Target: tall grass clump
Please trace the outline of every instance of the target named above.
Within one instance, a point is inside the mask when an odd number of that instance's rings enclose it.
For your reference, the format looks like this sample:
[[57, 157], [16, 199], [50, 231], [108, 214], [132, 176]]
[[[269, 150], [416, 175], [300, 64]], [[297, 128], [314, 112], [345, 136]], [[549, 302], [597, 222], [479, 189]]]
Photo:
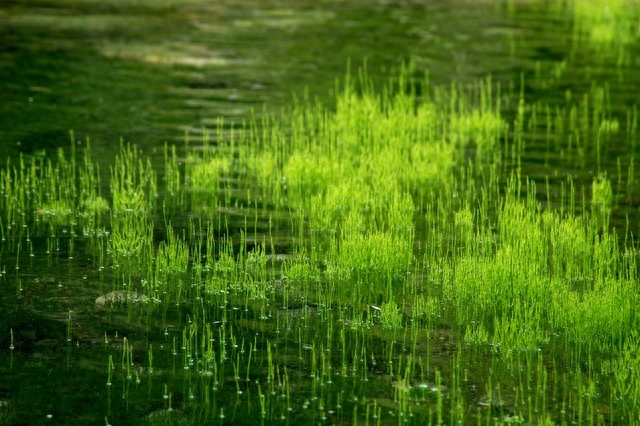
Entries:
[[[507, 193], [498, 218], [498, 238], [492, 252], [477, 248], [472, 255], [464, 255], [452, 261], [450, 270], [445, 273], [444, 297], [453, 301], [458, 324], [464, 329], [470, 340], [487, 340], [479, 337], [488, 331], [489, 341], [505, 350], [540, 348], [548, 343], [553, 333], [559, 333], [572, 344], [589, 345], [600, 351], [612, 352], [623, 343], [637, 321], [636, 304], [637, 292], [633, 284], [635, 269], [622, 261], [617, 240], [607, 228], [603, 229], [599, 218], [591, 219], [569, 214], [562, 216], [553, 211], [542, 211], [536, 201], [534, 186], [529, 185], [527, 198], [525, 202], [515, 197], [516, 192]], [[606, 197], [610, 201], [610, 191], [604, 190]], [[603, 185], [599, 180], [593, 185]], [[516, 190], [512, 182], [511, 191]]]
[[640, 403], [640, 375], [637, 373], [640, 368], [640, 342], [637, 331], [634, 330], [629, 337], [620, 354], [620, 356], [612, 361], [607, 361], [603, 363], [603, 373], [609, 375], [611, 386], [611, 399], [616, 402], [619, 408], [614, 412], [612, 420], [616, 420], [621, 423], [636, 424], [640, 421], [640, 415], [637, 408]]
[[167, 237], [166, 241], [161, 241], [155, 253], [155, 257], [153, 286], [150, 290], [154, 299], [166, 302], [179, 302], [188, 296], [191, 285], [189, 271], [189, 250], [185, 238], [181, 238], [175, 234], [172, 226], [167, 224]]
[[136, 148], [121, 142], [120, 151], [111, 170], [110, 186], [112, 198], [111, 223], [110, 235], [108, 241], [108, 251], [112, 260], [112, 266], [126, 274], [136, 273], [148, 275], [154, 251], [153, 242], [153, 225], [152, 216], [156, 201], [157, 193], [157, 186], [156, 175], [148, 158], [145, 163]]
[[8, 231], [15, 226], [19, 228], [29, 223], [34, 218], [38, 221], [54, 227], [61, 225], [68, 225], [74, 220], [77, 202], [77, 190], [75, 170], [75, 157], [68, 158], [63, 149], [59, 149], [55, 160], [43, 156], [19, 157], [17, 165], [11, 165], [8, 159], [6, 168], [1, 173], [2, 210], [4, 214], [3, 221]]
[[[49, 158], [43, 155], [20, 156], [14, 165], [8, 159], [6, 167], [0, 171], [0, 192], [3, 196], [0, 202], [2, 230], [3, 238], [21, 234], [30, 228], [31, 236], [45, 235], [49, 238], [58, 238], [58, 229], [65, 229], [68, 237], [75, 238], [75, 226], [81, 227], [81, 233], [86, 236], [93, 236], [104, 231], [105, 222], [104, 217], [110, 207], [106, 199], [102, 197], [99, 167], [91, 158], [90, 144], [87, 139], [80, 161], [76, 159], [75, 141], [71, 145], [70, 151], [60, 148]], [[70, 250], [73, 246], [71, 241]]]
[[190, 194], [191, 210], [195, 213], [201, 214], [206, 217], [213, 217], [224, 198], [223, 194], [222, 179], [229, 176], [233, 166], [233, 154], [224, 149], [210, 146], [205, 135], [203, 147], [201, 151], [189, 153], [185, 161], [185, 179], [186, 191]]
[[[373, 89], [365, 70], [361, 70], [355, 82], [349, 74], [342, 86], [337, 86], [334, 109], [313, 102], [299, 103], [285, 119], [275, 125], [263, 122], [260, 130], [254, 129], [255, 144], [239, 149], [239, 162], [263, 189], [263, 194], [272, 194], [274, 202], [294, 211], [302, 218], [303, 235], [308, 235], [309, 241], [303, 246], [317, 255], [316, 259], [325, 265], [323, 277], [331, 283], [328, 287], [345, 299], [373, 303], [402, 290], [408, 272], [414, 264], [415, 218], [423, 208], [454, 190], [456, 169], [470, 161], [481, 164], [489, 158], [493, 164], [499, 156], [500, 139], [508, 128], [500, 115], [500, 104], [491, 80], [480, 82], [470, 94], [457, 86], [431, 92], [427, 76], [418, 81], [412, 77], [413, 66], [399, 70], [398, 77], [378, 92]], [[417, 97], [415, 87], [422, 84], [422, 96]], [[468, 155], [470, 146], [474, 153], [471, 159]]]

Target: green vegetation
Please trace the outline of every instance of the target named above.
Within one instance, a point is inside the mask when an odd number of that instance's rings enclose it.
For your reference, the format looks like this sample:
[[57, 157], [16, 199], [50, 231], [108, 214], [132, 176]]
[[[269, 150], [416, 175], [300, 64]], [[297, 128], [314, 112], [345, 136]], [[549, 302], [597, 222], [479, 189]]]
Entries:
[[[466, 85], [434, 86], [413, 62], [400, 68], [383, 88], [375, 87], [364, 68], [336, 85], [331, 106], [302, 97], [281, 117], [252, 116], [240, 127], [227, 127], [222, 119], [197, 142], [164, 146], [164, 167], [153, 164], [149, 154], [123, 142], [105, 177], [87, 142], [80, 149], [72, 134], [70, 149], [21, 157], [0, 171], [1, 284], [15, 300], [29, 299], [29, 314], [41, 315], [50, 328], [35, 331], [27, 320], [0, 329], [11, 361], [23, 351], [39, 354], [29, 340], [64, 340], [65, 357], [59, 374], [72, 374], [75, 369], [106, 382], [98, 415], [107, 423], [134, 419], [152, 424], [210, 424], [260, 419], [263, 423], [482, 424], [640, 424], [639, 249], [636, 223], [624, 216], [637, 201], [636, 154], [637, 106], [629, 106], [625, 117], [613, 116], [608, 86], [594, 84], [583, 92], [565, 90], [561, 99], [529, 101], [525, 89], [559, 86], [567, 67], [563, 61], [547, 73], [539, 66], [534, 78], [506, 88], [489, 77]], [[627, 2], [587, 3], [572, 1], [577, 41], [586, 35], [599, 50], [620, 42], [619, 63], [626, 61], [630, 22]], [[17, 401], [0, 399], [0, 423], [18, 421]], [[30, 276], [37, 267], [57, 270], [52, 282]], [[522, 166], [528, 154], [541, 163], [535, 172]], [[545, 149], [532, 153], [527, 142], [535, 136]], [[85, 349], [99, 360], [85, 363], [80, 357]]]
[[[83, 227], [84, 233], [68, 235], [69, 250], [81, 238], [104, 275], [95, 292], [110, 288], [113, 292], [97, 298], [96, 305], [107, 312], [161, 312], [167, 356], [148, 346], [147, 366], [139, 361], [132, 338], [122, 339], [122, 369], [115, 366], [112, 350], [106, 359], [108, 384], [153, 381], [169, 355], [182, 366], [163, 381], [166, 413], [172, 412], [177, 394], [183, 396], [188, 415], [201, 420], [230, 415], [227, 387], [235, 388], [235, 401], [268, 421], [283, 419], [361, 418], [377, 421], [398, 416], [430, 423], [496, 418], [505, 423], [539, 423], [634, 421], [638, 395], [636, 359], [638, 252], [629, 229], [620, 234], [611, 229], [611, 213], [618, 199], [605, 170], [580, 190], [569, 178], [558, 200], [548, 191], [540, 197], [536, 184], [505, 165], [510, 158], [515, 165], [524, 149], [518, 132], [537, 113], [519, 98], [520, 112], [512, 124], [501, 118], [501, 102], [509, 101], [487, 79], [468, 91], [455, 86], [420, 97], [402, 87], [428, 86], [428, 80], [413, 81], [413, 67], [407, 67], [381, 93], [373, 90], [363, 72], [357, 85], [348, 78], [337, 96], [335, 110], [301, 102], [286, 118], [253, 123], [234, 136], [218, 132], [215, 145], [206, 136], [203, 145], [165, 148], [164, 186], [158, 189], [155, 170], [135, 147], [123, 144], [110, 173], [109, 197], [101, 196], [98, 171], [88, 146], [80, 152], [58, 153], [57, 159], [26, 158], [2, 171], [3, 243], [18, 248], [37, 233], [59, 243], [68, 228]], [[602, 110], [579, 106], [548, 116], [549, 140], [561, 140], [565, 131], [599, 134], [612, 119]], [[550, 144], [548, 149], [563, 149], [570, 158], [601, 154], [600, 140], [584, 138], [572, 147]], [[169, 208], [193, 215], [180, 229], [168, 221]], [[444, 338], [451, 340], [453, 355], [450, 362], [434, 355]], [[175, 332], [175, 308], [187, 315], [188, 321]], [[485, 396], [470, 393], [466, 382], [483, 383]], [[71, 309], [66, 320], [67, 340], [76, 332]], [[154, 236], [161, 216], [166, 217], [160, 242]], [[469, 369], [481, 359], [492, 368]], [[272, 227], [285, 230], [286, 237], [274, 237]], [[346, 391], [361, 381], [372, 385]], [[230, 223], [234, 215], [240, 217], [239, 228]]]
[[612, 56], [616, 59], [619, 65], [628, 65], [631, 59], [627, 50], [630, 45], [640, 37], [640, 13], [637, 2], [633, 0], [615, 0], [611, 1], [601, 0], [574, 0], [568, 3], [573, 10], [575, 24], [574, 29], [576, 38], [591, 46], [599, 55]]

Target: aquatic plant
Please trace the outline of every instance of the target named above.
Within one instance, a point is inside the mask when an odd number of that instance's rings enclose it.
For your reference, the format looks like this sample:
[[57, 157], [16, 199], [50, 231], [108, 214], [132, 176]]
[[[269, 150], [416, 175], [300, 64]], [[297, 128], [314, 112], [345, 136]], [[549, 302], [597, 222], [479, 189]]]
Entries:
[[[626, 136], [632, 150], [636, 117], [630, 112], [626, 127], [610, 116], [606, 89], [595, 88], [558, 109], [530, 106], [522, 93], [504, 93], [488, 78], [466, 87], [430, 88], [425, 76], [420, 97], [416, 94], [411, 69], [403, 69], [382, 91], [375, 91], [362, 70], [358, 84], [347, 78], [331, 108], [304, 99], [285, 117], [254, 120], [240, 130], [228, 131], [220, 122], [212, 145], [206, 131], [201, 144], [164, 148], [165, 188], [158, 191], [154, 167], [135, 146], [122, 144], [110, 173], [109, 194], [101, 195], [98, 171], [86, 150], [77, 164], [63, 153], [54, 161], [31, 157], [2, 173], [2, 232], [14, 249], [10, 262], [18, 295], [32, 283], [23, 272], [25, 254], [37, 252], [31, 243], [33, 235], [83, 224], [83, 235], [98, 271], [82, 284], [106, 329], [100, 333], [101, 378], [107, 368], [106, 417], [115, 416], [116, 399], [110, 394], [122, 388], [122, 405], [139, 398], [160, 409], [144, 418], [148, 423], [177, 422], [181, 411], [189, 423], [236, 420], [239, 409], [268, 422], [332, 422], [357, 421], [437, 424], [460, 422], [508, 424], [635, 421], [637, 374], [637, 248], [632, 228], [613, 230], [612, 218], [636, 179], [620, 160], [618, 174], [605, 162], [608, 138]], [[527, 151], [526, 134], [542, 129], [555, 161], [595, 170], [580, 181], [568, 175], [556, 187], [525, 176], [520, 159]], [[92, 338], [80, 339], [85, 312], [62, 306], [61, 332], [69, 352]], [[49, 187], [50, 194], [32, 186], [46, 177], [70, 185], [65, 189]], [[11, 347], [22, 348], [25, 334], [12, 325], [8, 329]], [[60, 233], [47, 238], [48, 250], [60, 248]], [[508, 124], [501, 109], [506, 97], [513, 109]], [[50, 218], [35, 210], [49, 204]], [[540, 111], [545, 111], [546, 126], [539, 126]], [[66, 303], [63, 296], [46, 303]]]
[[391, 301], [383, 303], [380, 308], [380, 319], [383, 328], [394, 330], [392, 329], [398, 329], [402, 327], [403, 319], [400, 309], [392, 299]]
[[606, 177], [605, 175], [599, 175], [592, 184], [592, 216], [597, 226], [607, 229], [608, 228], [610, 216], [612, 208], [613, 198], [613, 194], [610, 181]]
[[177, 303], [186, 298], [190, 285], [188, 272], [190, 263], [189, 258], [190, 253], [187, 245], [183, 238], [176, 236], [172, 227], [169, 223], [166, 228], [167, 239], [159, 244], [155, 254], [154, 273], [150, 288], [147, 290], [150, 295], [156, 299], [166, 303]]
[[595, 50], [598, 55], [613, 55], [619, 65], [628, 64], [630, 59], [627, 49], [640, 35], [638, 24], [640, 17], [638, 10], [637, 3], [631, 0], [618, 0], [610, 1], [598, 0], [592, 1], [574, 0], [568, 3], [574, 15], [574, 36], [580, 41], [584, 40]]

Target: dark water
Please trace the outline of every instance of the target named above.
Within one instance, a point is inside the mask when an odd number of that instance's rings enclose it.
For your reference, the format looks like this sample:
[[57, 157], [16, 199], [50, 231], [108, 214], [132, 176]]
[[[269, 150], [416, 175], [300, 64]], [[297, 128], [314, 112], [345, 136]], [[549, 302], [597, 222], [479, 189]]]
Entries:
[[[601, 50], [576, 37], [572, 15], [552, 2], [430, 1], [137, 1], [42, 0], [38, 1], [4, 1], [0, 8], [0, 159], [37, 154], [68, 146], [70, 129], [81, 146], [90, 137], [93, 154], [107, 171], [116, 154], [120, 137], [137, 145], [160, 165], [165, 141], [181, 145], [187, 132], [196, 141], [204, 128], [213, 128], [222, 116], [228, 129], [238, 127], [253, 114], [279, 113], [304, 91], [329, 103], [337, 78], [365, 63], [374, 82], [384, 82], [404, 61], [413, 60], [419, 73], [428, 70], [433, 87], [446, 86], [457, 80], [463, 87], [490, 74], [495, 85], [522, 91], [529, 104], [571, 105], [567, 92], [577, 101], [588, 95], [593, 86], [607, 87], [606, 115], [626, 129], [640, 93], [640, 43], [624, 46], [625, 57], [621, 64], [613, 48]], [[110, 288], [96, 290], [94, 283], [106, 281], [92, 259], [67, 256], [68, 241], [61, 239], [62, 253], [52, 258], [38, 252], [14, 272], [15, 249], [3, 245], [0, 266], [4, 267], [0, 305], [0, 419], [25, 424], [81, 424], [112, 423], [200, 423], [214, 417], [222, 422], [251, 423], [242, 412], [227, 411], [225, 419], [186, 408], [177, 419], [160, 414], [157, 421], [148, 415], [168, 408], [167, 383], [175, 407], [189, 407], [189, 395], [216, 385], [186, 374], [177, 384], [171, 372], [183, 368], [183, 358], [174, 354], [174, 338], [179, 340], [193, 307], [176, 307], [155, 316], [136, 309], [96, 311], [92, 301]], [[613, 182], [627, 182], [629, 165], [638, 166], [635, 136], [623, 130], [605, 142], [599, 164], [596, 153], [567, 149], [563, 155], [549, 148], [542, 119], [526, 130], [522, 172], [542, 185], [548, 178], [554, 195], [570, 175], [577, 184], [589, 184], [598, 173], [606, 171]], [[165, 369], [157, 372], [157, 380], [123, 381], [105, 390], [109, 355], [120, 369], [124, 335], [133, 346], [134, 364], [148, 366], [149, 343], [153, 345], [155, 363]], [[210, 314], [216, 318], [227, 315], [237, 336], [253, 336], [261, 349], [282, 335], [259, 324], [259, 305], [244, 312], [221, 302], [220, 310]], [[326, 386], [326, 406], [344, 406], [343, 412], [292, 416], [290, 422], [348, 422], [358, 402], [332, 400], [364, 384], [346, 381]], [[640, 192], [636, 190], [633, 185], [618, 184], [619, 199], [612, 224], [623, 229], [628, 223], [636, 236], [640, 231]], [[303, 380], [303, 368], [296, 369], [298, 325], [295, 315], [286, 317], [278, 363], [290, 365], [289, 381]], [[432, 364], [449, 376], [455, 343], [448, 332], [442, 330]], [[217, 406], [233, 407], [237, 397], [232, 379], [218, 397]], [[385, 354], [389, 340], [367, 336], [367, 344]], [[257, 358], [254, 376], [263, 380], [267, 375], [266, 360]], [[280, 400], [271, 407], [272, 419], [287, 408]], [[517, 104], [505, 104], [505, 115], [515, 116]], [[470, 364], [481, 376], [490, 366]], [[313, 340], [313, 333], [306, 323], [304, 339]], [[255, 395], [245, 396], [257, 405], [260, 399]], [[13, 340], [20, 350], [7, 350]]]
[[[519, 83], [520, 73], [531, 76], [538, 62], [543, 69], [571, 55], [570, 17], [556, 13], [552, 18], [543, 6], [524, 6], [510, 13], [502, 2], [463, 2], [449, 1], [411, 2], [311, 2], [243, 1], [239, 2], [167, 1], [156, 7], [153, 2], [107, 2], [97, 7], [93, 2], [31, 1], [5, 3], [0, 17], [2, 37], [0, 75], [2, 83], [1, 142], [7, 154], [65, 145], [69, 128], [74, 130], [78, 138], [91, 137], [96, 147], [109, 146], [122, 137], [143, 147], [159, 146], [165, 141], [182, 141], [185, 130], [198, 134], [202, 126], [212, 127], [220, 115], [233, 124], [247, 117], [251, 108], [275, 111], [290, 103], [293, 94], [307, 89], [311, 95], [328, 99], [336, 79], [344, 76], [348, 59], [355, 69], [367, 59], [370, 77], [382, 82], [392, 69], [412, 57], [420, 70], [428, 70], [435, 85], [469, 81], [492, 74], [495, 81]], [[588, 52], [576, 52], [575, 68], [570, 69], [563, 88], [583, 89], [592, 82], [582, 73], [603, 74], [606, 81], [618, 75], [606, 66], [587, 71], [582, 66], [598, 67]], [[622, 87], [627, 87], [635, 77], [636, 64], [620, 71]], [[633, 101], [629, 92], [625, 103]]]

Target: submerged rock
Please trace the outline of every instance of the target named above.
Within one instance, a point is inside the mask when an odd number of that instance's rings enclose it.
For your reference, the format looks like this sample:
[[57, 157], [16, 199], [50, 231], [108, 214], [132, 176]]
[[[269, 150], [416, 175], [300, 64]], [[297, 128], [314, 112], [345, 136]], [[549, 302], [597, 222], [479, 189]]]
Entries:
[[98, 297], [97, 297], [95, 301], [96, 306], [103, 307], [109, 304], [116, 304], [139, 303], [148, 303], [151, 299], [147, 296], [141, 294], [135, 291], [121, 290], [117, 290]]
[[480, 407], [503, 407], [506, 405], [504, 400], [498, 396], [494, 396], [490, 397], [489, 395], [485, 395], [481, 397], [480, 397], [477, 403]]
[[186, 415], [182, 411], [174, 409], [161, 409], [150, 413], [147, 417], [148, 424], [155, 425], [187, 425], [191, 423]]

